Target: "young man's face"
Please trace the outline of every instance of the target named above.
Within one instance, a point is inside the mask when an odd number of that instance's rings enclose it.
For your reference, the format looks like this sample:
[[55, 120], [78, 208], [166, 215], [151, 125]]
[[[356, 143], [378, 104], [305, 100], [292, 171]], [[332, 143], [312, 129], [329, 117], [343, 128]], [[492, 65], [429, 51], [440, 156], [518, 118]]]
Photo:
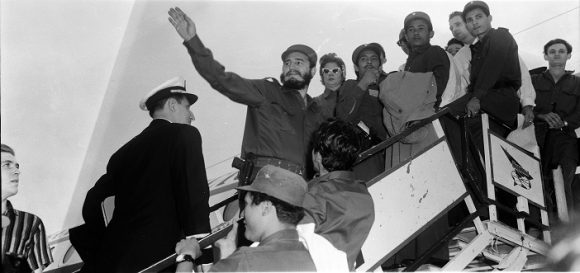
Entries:
[[252, 203], [252, 195], [250, 192], [246, 192], [244, 198], [245, 203], [243, 213], [245, 226], [246, 228], [244, 235], [248, 240], [255, 242], [260, 241], [263, 233], [264, 217], [263, 208], [266, 202], [263, 202], [257, 205]]
[[449, 20], [450, 30], [452, 33], [453, 37], [465, 43], [470, 43], [473, 38], [473, 37], [469, 31], [467, 30], [466, 25], [461, 17], [462, 16], [454, 16]]
[[7, 152], [1, 152], [1, 176], [2, 180], [1, 184], [2, 188], [1, 190], [2, 194], [2, 199], [4, 199], [14, 195], [18, 193], [19, 177], [20, 172], [18, 164], [15, 157], [11, 154]]
[[429, 30], [429, 25], [425, 20], [421, 19], [413, 19], [409, 24], [406, 29], [406, 35], [407, 41], [412, 48], [427, 45], [433, 36], [433, 31]]
[[567, 61], [571, 58], [571, 54], [567, 52], [567, 48], [564, 44], [558, 43], [560, 44], [554, 44], [547, 48], [547, 54], [544, 55], [544, 59], [548, 62], [550, 67], [557, 66], [565, 66]]
[[453, 56], [455, 56], [457, 53], [463, 46], [459, 44], [450, 44], [446, 49], [446, 51], [450, 53]]
[[381, 66], [381, 61], [380, 56], [376, 54], [377, 53], [372, 50], [365, 50], [358, 56], [357, 66], [360, 77], [363, 77], [367, 70], [379, 70]]
[[467, 13], [465, 17], [467, 28], [472, 35], [480, 39], [484, 37], [488, 32], [491, 28], [492, 15], [487, 16], [481, 8], [475, 8]]

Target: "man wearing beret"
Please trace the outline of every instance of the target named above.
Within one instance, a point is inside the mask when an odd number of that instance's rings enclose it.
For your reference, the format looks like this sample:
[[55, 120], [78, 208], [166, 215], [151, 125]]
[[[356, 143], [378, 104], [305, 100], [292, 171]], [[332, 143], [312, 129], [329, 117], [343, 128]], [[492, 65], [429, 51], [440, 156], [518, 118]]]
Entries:
[[[300, 176], [287, 170], [270, 165], [261, 168], [252, 184], [237, 188], [245, 200], [245, 205], [242, 214], [246, 228], [244, 234], [248, 240], [259, 243], [256, 247], [241, 247], [236, 250], [236, 240], [237, 232], [236, 223], [226, 238], [221, 239], [216, 242], [220, 259], [210, 268], [209, 272], [284, 272], [293, 271], [312, 272], [317, 270], [309, 252], [300, 240], [296, 226], [304, 216], [303, 202], [307, 191], [306, 181]], [[193, 266], [192, 260], [201, 254], [197, 240], [193, 239], [179, 241], [175, 248], [177, 254], [189, 256], [178, 264], [177, 272], [192, 272]]]
[[305, 172], [307, 165], [311, 165], [308, 148], [311, 134], [323, 120], [318, 105], [307, 93], [309, 84], [316, 71], [317, 56], [314, 50], [306, 45], [298, 44], [292, 45], [282, 53], [282, 72], [279, 83], [275, 78], [257, 79], [246, 79], [233, 72], [226, 72], [223, 66], [215, 60], [210, 50], [205, 47], [196, 31], [196, 27], [193, 21], [179, 8], [171, 8], [168, 12], [170, 16], [169, 20], [184, 40], [184, 44], [197, 71], [216, 90], [236, 102], [248, 105], [242, 146], [241, 157], [254, 164], [254, 170], [248, 182], [251, 183], [258, 169], [270, 163], [306, 177], [312, 175]]
[[[208, 199], [209, 190], [207, 181], [200, 134], [196, 128], [190, 125], [194, 117], [189, 108], [197, 100], [197, 96], [186, 91], [183, 78], [178, 77], [164, 83], [150, 92], [140, 103], [140, 109], [148, 111], [153, 120], [149, 126], [114, 153], [107, 164], [106, 174], [102, 176], [87, 194], [83, 208], [83, 216], [87, 225], [92, 225], [92, 230], [98, 230], [99, 224], [103, 227], [100, 208], [102, 201], [109, 196], [115, 196], [115, 210], [112, 218], [99, 241], [100, 245], [95, 250], [97, 256], [88, 258], [94, 262], [94, 268], [86, 267], [83, 271], [106, 272], [135, 272], [143, 269], [172, 253], [176, 241], [187, 236], [197, 235], [210, 232]], [[75, 245], [75, 239], [71, 235], [71, 242]]]

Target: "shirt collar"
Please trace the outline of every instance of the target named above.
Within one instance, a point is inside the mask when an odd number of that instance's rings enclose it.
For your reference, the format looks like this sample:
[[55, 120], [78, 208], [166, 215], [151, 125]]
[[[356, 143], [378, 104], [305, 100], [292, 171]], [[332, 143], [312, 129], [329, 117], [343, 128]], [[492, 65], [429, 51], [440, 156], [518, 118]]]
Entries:
[[6, 200], [6, 213], [5, 215], [12, 221], [17, 213], [18, 213], [18, 211], [14, 209], [12, 205], [9, 200]]

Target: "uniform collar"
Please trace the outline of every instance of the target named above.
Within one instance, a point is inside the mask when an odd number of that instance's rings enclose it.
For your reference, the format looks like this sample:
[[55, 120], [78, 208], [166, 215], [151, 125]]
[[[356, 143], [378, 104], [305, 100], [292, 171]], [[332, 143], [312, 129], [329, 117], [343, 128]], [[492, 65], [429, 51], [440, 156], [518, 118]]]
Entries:
[[317, 178], [317, 181], [322, 182], [320, 183], [335, 180], [344, 180], [353, 181], [355, 180], [355, 176], [354, 172], [350, 171], [334, 171], [326, 174]]
[[266, 245], [281, 240], [293, 240], [298, 241], [299, 238], [298, 233], [296, 229], [285, 229], [274, 233], [264, 239], [260, 242], [259, 246]]

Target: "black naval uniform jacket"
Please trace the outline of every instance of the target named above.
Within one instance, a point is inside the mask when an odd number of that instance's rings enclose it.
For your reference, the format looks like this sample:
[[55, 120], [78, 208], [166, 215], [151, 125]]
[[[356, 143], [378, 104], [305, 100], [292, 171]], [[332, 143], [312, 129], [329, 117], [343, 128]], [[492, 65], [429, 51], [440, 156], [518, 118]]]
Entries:
[[108, 196], [115, 195], [115, 207], [112, 219], [104, 231], [100, 246], [94, 259], [96, 272], [135, 272], [143, 269], [174, 252], [175, 244], [185, 236], [210, 232], [209, 215], [209, 190], [202, 151], [200, 132], [193, 126], [173, 123], [160, 119], [155, 119], [145, 130], [127, 143], [112, 155], [107, 166], [107, 173], [101, 177], [87, 195], [83, 209], [83, 216], [88, 226], [96, 218], [100, 208], [100, 203]]

